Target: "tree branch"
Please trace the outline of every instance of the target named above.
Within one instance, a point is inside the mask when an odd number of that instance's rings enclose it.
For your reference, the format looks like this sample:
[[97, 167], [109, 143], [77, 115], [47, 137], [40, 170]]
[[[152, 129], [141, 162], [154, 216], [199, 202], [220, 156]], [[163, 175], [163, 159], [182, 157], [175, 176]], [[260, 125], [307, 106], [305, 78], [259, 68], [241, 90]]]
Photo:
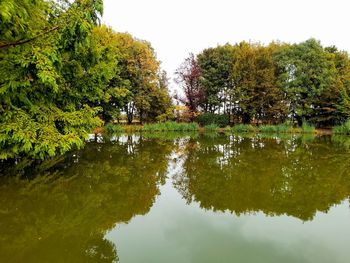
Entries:
[[7, 43], [3, 44], [2, 42], [0, 45], [0, 49], [10, 47], [12, 46], [13, 47], [27, 43], [45, 35], [50, 33], [59, 29], [59, 26], [56, 26], [43, 32], [29, 39], [14, 41], [16, 42]]

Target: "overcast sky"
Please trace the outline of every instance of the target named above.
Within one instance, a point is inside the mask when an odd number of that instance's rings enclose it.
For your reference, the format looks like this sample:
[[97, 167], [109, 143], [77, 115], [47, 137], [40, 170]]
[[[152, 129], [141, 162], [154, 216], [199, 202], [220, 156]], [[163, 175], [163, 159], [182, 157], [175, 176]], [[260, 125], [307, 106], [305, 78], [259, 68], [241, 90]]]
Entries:
[[162, 68], [168, 72], [169, 77], [173, 78], [173, 74], [175, 70], [187, 56], [189, 52], [197, 53], [205, 48], [229, 42], [233, 44], [244, 40], [268, 43], [274, 40], [289, 42], [300, 42], [312, 37], [321, 40], [323, 45], [334, 45], [343, 50], [350, 51], [350, 0], [238, 0], [126, 0], [104, 0], [104, 13], [103, 22], [119, 32], [128, 32], [138, 38], [150, 41], [156, 52], [158, 59], [162, 61]]

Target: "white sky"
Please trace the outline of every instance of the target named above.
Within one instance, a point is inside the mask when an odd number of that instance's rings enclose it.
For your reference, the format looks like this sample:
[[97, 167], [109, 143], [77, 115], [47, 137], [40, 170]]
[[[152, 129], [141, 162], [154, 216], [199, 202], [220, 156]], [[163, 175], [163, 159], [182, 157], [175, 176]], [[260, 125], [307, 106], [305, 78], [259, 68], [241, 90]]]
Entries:
[[197, 53], [206, 48], [229, 42], [233, 44], [244, 40], [258, 41], [264, 43], [268, 43], [274, 40], [289, 42], [300, 42], [312, 37], [322, 41], [322, 45], [335, 45], [340, 49], [350, 51], [350, 0], [233, 0], [119, 0], [104, 0], [104, 13], [103, 22], [119, 32], [128, 32], [138, 38], [150, 41], [162, 63], [162, 68], [168, 72], [168, 76], [172, 79], [175, 70], [187, 56], [189, 52]]

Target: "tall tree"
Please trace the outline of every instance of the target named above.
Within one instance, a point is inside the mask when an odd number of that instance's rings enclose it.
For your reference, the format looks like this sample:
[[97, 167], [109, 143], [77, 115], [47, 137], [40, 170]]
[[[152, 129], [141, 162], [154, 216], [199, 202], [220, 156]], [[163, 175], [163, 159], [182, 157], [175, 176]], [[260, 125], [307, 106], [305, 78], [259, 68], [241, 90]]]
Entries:
[[221, 108], [223, 108], [223, 113], [230, 113], [230, 103], [233, 99], [231, 97], [234, 86], [232, 75], [232, 71], [235, 55], [235, 50], [231, 45], [227, 44], [225, 45], [206, 49], [198, 55], [198, 63], [201, 73], [201, 84], [205, 92], [205, 101], [203, 107], [205, 111], [215, 112], [217, 109], [220, 113]]
[[130, 34], [119, 33], [118, 46], [122, 55], [120, 63], [120, 79], [116, 82], [119, 83], [129, 91], [123, 103], [124, 110], [127, 114], [128, 122], [131, 123], [135, 114], [138, 114], [141, 122], [151, 109], [152, 97], [153, 92], [157, 90], [159, 78], [160, 63], [157, 59], [154, 51], [150, 44], [146, 41], [135, 39]]
[[318, 102], [323, 99], [323, 95], [327, 93], [327, 91], [334, 83], [336, 75], [336, 69], [329, 55], [324, 49], [319, 42], [314, 39], [311, 39], [301, 43], [288, 46], [275, 53], [275, 60], [279, 69], [279, 83], [287, 96], [290, 114], [293, 120], [295, 117], [300, 125], [303, 119], [311, 122], [316, 117], [315, 114], [319, 114], [321, 105]]
[[200, 106], [203, 102], [205, 97], [205, 93], [202, 86], [200, 81], [201, 73], [200, 68], [194, 55], [194, 54], [190, 53], [188, 58], [185, 59], [185, 60], [176, 71], [175, 74], [176, 76], [175, 81], [181, 86], [184, 93], [184, 97], [180, 96], [176, 99], [178, 99], [187, 106], [192, 113], [196, 113], [199, 109]]
[[258, 121], [269, 122], [279, 122], [284, 119], [286, 112], [285, 105], [283, 99], [283, 92], [277, 85], [277, 79], [275, 66], [272, 55], [276, 46], [272, 45], [265, 47], [258, 44], [254, 44], [243, 42], [236, 46], [237, 52], [237, 58], [233, 70], [237, 93], [238, 93], [237, 97], [239, 108], [237, 113], [241, 115], [243, 122], [248, 123], [254, 119]]

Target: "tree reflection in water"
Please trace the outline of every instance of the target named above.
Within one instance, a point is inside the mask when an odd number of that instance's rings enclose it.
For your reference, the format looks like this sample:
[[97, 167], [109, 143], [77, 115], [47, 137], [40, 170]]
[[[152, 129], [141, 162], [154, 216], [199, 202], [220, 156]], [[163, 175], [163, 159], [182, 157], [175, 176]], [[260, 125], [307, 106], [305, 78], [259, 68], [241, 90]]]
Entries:
[[147, 214], [160, 193], [159, 186], [166, 182], [167, 176], [174, 175], [169, 180], [188, 203], [196, 202], [204, 209], [216, 211], [228, 211], [237, 215], [261, 212], [271, 216], [280, 215], [289, 215], [305, 221], [313, 219], [317, 211], [327, 212], [331, 207], [350, 197], [350, 187], [349, 161], [345, 153], [349, 153], [350, 149], [348, 139], [324, 137], [319, 138], [290, 136], [243, 136], [210, 134], [210, 135], [166, 133], [159, 139], [160, 134], [145, 134], [141, 136], [114, 136], [110, 139], [113, 143], [104, 143], [105, 139], [98, 138], [99, 143], [90, 143], [83, 151], [79, 151], [67, 156], [61, 160], [53, 160], [23, 170], [19, 165], [16, 172], [19, 176], [11, 176], [4, 174], [0, 177], [0, 258], [2, 262], [117, 262], [118, 258], [116, 245], [105, 238], [106, 233], [120, 224], [129, 222], [134, 216]]
[[296, 217], [302, 220], [312, 220], [317, 211], [327, 212], [331, 206], [339, 203], [350, 196], [350, 163], [344, 147], [336, 147], [329, 137], [318, 138], [293, 136], [288, 135], [283, 137], [274, 137], [262, 138], [258, 136], [247, 137], [237, 136], [222, 136], [212, 139], [205, 137], [195, 140], [190, 140], [185, 147], [183, 158], [183, 170], [174, 177], [174, 185], [188, 202], [198, 202], [202, 208], [217, 211], [229, 211], [237, 215], [249, 213], [262, 212], [268, 215], [280, 215], [284, 214]]
[[145, 139], [135, 136], [124, 136], [119, 138], [112, 144], [90, 144], [82, 151], [68, 156], [63, 162], [29, 180], [17, 177], [2, 177], [0, 187], [0, 257], [2, 262], [118, 262], [117, 250], [114, 244], [104, 238], [105, 233], [120, 223], [129, 221], [133, 216], [146, 214], [150, 209], [159, 193], [159, 184], [163, 182], [166, 175], [169, 155], [173, 147], [172, 142], [157, 141], [150, 139]]

